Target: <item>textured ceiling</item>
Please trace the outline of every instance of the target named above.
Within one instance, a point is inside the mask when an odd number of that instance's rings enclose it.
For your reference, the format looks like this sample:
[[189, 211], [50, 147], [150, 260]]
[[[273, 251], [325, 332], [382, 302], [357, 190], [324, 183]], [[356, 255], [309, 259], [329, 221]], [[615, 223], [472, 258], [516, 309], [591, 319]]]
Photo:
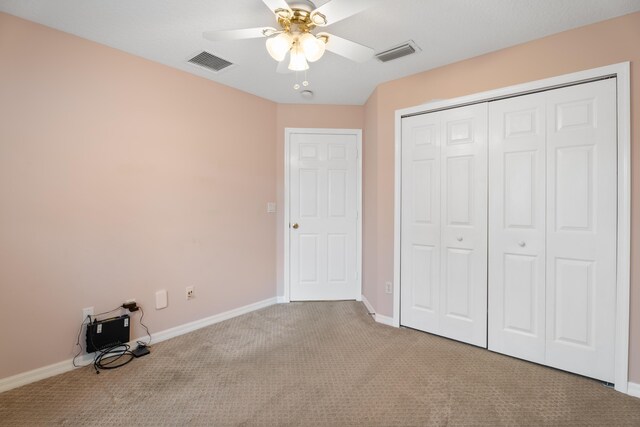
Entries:
[[[175, 0], [169, 1], [147, 0], [0, 0], [0, 11], [17, 16], [94, 41], [281, 103], [363, 104], [378, 84], [548, 35], [640, 10], [640, 0], [372, 0], [370, 9], [328, 27], [326, 31], [368, 46], [379, 52], [412, 39], [423, 50], [418, 54], [383, 64], [374, 59], [358, 64], [328, 52], [320, 61], [312, 64], [307, 76], [315, 96], [310, 100], [303, 99], [293, 88], [296, 78], [295, 74], [277, 74], [275, 64], [266, 51], [263, 39], [222, 42], [210, 42], [201, 38], [204, 31], [276, 25], [273, 15], [260, 0]], [[203, 49], [237, 64], [216, 74], [185, 62]], [[319, 0], [314, 3], [319, 6], [328, 1]]]

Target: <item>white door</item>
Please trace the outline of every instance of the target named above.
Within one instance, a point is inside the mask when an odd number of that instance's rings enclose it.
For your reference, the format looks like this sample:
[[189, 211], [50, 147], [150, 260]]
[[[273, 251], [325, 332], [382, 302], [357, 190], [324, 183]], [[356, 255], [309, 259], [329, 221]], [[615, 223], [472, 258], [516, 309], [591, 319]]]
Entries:
[[440, 254], [441, 250], [440, 193], [440, 113], [432, 113], [402, 119], [402, 145], [401, 250], [401, 325], [439, 334], [440, 302]]
[[480, 346], [486, 346], [487, 268], [487, 105], [484, 103], [403, 119], [402, 161], [403, 165], [402, 190], [401, 248], [401, 323], [407, 326]]
[[545, 224], [546, 206], [545, 202], [546, 126], [546, 93], [539, 93], [489, 103], [489, 284], [488, 349], [539, 363], [545, 362]]
[[616, 79], [599, 81], [547, 92], [547, 298], [546, 310], [547, 328], [546, 364], [562, 369], [610, 382], [614, 382], [614, 356], [616, 293], [617, 150], [616, 127]]
[[616, 84], [614, 78], [490, 103], [490, 178], [489, 349], [609, 382], [614, 382], [614, 352], [616, 297], [616, 213], [617, 197]]
[[358, 233], [358, 133], [305, 133], [291, 132], [289, 136], [289, 236], [290, 300], [333, 300], [360, 299], [359, 271], [357, 267]]

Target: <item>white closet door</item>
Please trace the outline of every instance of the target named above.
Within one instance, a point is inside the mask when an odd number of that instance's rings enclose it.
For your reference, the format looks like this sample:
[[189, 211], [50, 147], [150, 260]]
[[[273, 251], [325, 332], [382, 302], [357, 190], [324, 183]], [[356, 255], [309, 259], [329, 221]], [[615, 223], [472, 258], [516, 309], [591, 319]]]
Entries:
[[401, 266], [401, 323], [406, 326], [425, 331], [439, 333], [440, 249], [440, 113], [433, 113], [402, 119], [402, 169]]
[[498, 101], [489, 103], [489, 212], [489, 290], [488, 349], [539, 363], [545, 363], [545, 170], [546, 157], [545, 153], [546, 137], [545, 92]]
[[486, 346], [487, 246], [487, 103], [407, 118], [402, 120], [402, 207], [401, 230], [401, 324], [407, 326], [480, 346]]
[[440, 323], [438, 334], [486, 348], [487, 335], [487, 103], [441, 111], [441, 223]]
[[609, 382], [614, 382], [614, 352], [616, 293], [616, 160], [617, 156], [616, 127], [616, 83], [615, 78], [569, 87], [548, 92], [547, 105], [547, 329], [546, 364]]

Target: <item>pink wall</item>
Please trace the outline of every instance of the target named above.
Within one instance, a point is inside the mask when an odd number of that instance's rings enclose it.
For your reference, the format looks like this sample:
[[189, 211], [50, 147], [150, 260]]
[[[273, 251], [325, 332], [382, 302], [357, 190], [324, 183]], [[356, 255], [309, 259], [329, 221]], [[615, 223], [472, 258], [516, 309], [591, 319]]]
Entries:
[[[0, 378], [71, 358], [83, 307], [95, 306], [96, 312], [108, 310], [133, 297], [144, 307], [149, 329], [158, 331], [276, 296], [275, 215], [266, 213], [266, 203], [276, 199], [276, 164], [273, 158], [282, 141], [276, 141], [276, 104], [271, 102], [86, 40], [0, 13], [0, 340]], [[169, 308], [157, 312], [154, 307], [154, 292], [159, 289], [169, 290]], [[195, 286], [196, 299], [186, 302], [185, 286]], [[136, 327], [135, 337], [143, 333]]]
[[[283, 237], [284, 233], [284, 133], [285, 128], [331, 128], [364, 129], [364, 111], [363, 106], [321, 105], [277, 104], [277, 115], [276, 134], [277, 146], [274, 154], [276, 158], [277, 217], [276, 235], [277, 273], [277, 295], [284, 296], [284, 241]], [[366, 227], [367, 218], [363, 216], [363, 227]], [[363, 141], [363, 152], [367, 151], [366, 145]]]
[[373, 119], [367, 114], [367, 137], [376, 141], [374, 153], [369, 152], [366, 158], [367, 166], [373, 162], [376, 166], [375, 177], [367, 176], [368, 180], [375, 179], [378, 199], [375, 214], [365, 211], [365, 216], [377, 215], [376, 235], [365, 234], [365, 241], [375, 240], [378, 249], [375, 257], [365, 251], [364, 263], [368, 272], [372, 265], [377, 265], [376, 310], [387, 316], [393, 315], [392, 296], [382, 293], [384, 281], [393, 281], [393, 226], [394, 110], [421, 104], [433, 99], [446, 99], [625, 61], [632, 61], [632, 279], [630, 377], [632, 381], [640, 382], [640, 152], [640, 109], [640, 12], [618, 18], [569, 31], [432, 70], [380, 85], [365, 105], [365, 111], [378, 110]]

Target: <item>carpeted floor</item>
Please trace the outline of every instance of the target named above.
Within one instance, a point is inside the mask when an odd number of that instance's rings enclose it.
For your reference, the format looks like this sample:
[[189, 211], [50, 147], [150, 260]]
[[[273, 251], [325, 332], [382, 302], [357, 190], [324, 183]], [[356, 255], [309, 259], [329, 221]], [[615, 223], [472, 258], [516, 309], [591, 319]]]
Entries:
[[413, 330], [391, 328], [374, 322], [360, 302], [316, 302], [277, 305], [208, 327], [153, 346], [151, 355], [134, 361], [125, 367], [96, 375], [90, 366], [0, 394], [0, 425], [150, 425], [288, 425], [295, 426], [318, 425], [344, 426], [355, 425], [537, 425], [640, 425], [640, 400], [614, 391], [592, 380], [493, 353], [488, 351]]

